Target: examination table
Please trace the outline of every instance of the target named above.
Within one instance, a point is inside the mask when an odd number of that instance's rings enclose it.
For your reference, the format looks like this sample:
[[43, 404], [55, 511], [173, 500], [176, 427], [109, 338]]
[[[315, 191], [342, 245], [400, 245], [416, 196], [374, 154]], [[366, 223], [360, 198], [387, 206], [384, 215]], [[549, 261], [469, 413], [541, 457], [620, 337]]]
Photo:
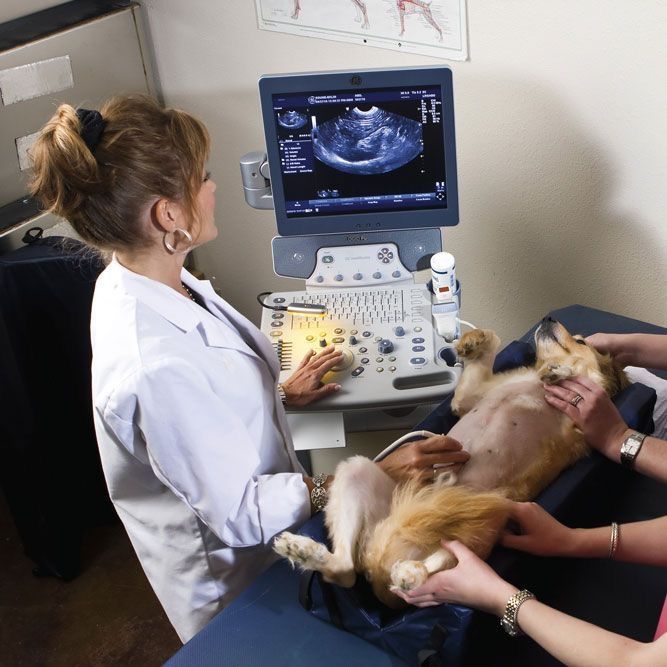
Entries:
[[[167, 662], [170, 667], [217, 665], [232, 667], [270, 665], [277, 667], [337, 667], [406, 665], [402, 660], [353, 635], [318, 619], [303, 609], [298, 602], [299, 573], [281, 560], [269, 569]], [[496, 570], [518, 586], [529, 588], [543, 602], [608, 629], [644, 641], [652, 639], [667, 588], [667, 569], [596, 560], [538, 558], [498, 547], [489, 561]], [[538, 502], [563, 521], [572, 525], [587, 526], [646, 519], [665, 514], [667, 509], [667, 487], [593, 454], [568, 470], [539, 496]], [[466, 629], [462, 645], [445, 663], [453, 665], [556, 665], [560, 664], [528, 638], [511, 639], [502, 631], [496, 618], [476, 611]], [[548, 313], [572, 331], [586, 335], [599, 331], [623, 333], [638, 332], [667, 334], [666, 328], [578, 305], [574, 305]], [[521, 340], [532, 340], [533, 328]]]

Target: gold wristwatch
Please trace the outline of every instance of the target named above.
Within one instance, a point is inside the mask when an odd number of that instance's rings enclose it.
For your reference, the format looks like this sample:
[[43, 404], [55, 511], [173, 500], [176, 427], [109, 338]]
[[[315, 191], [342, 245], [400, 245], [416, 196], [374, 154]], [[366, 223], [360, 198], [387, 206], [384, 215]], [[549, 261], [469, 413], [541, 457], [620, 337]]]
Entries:
[[320, 511], [324, 509], [328, 500], [328, 491], [324, 486], [329, 476], [323, 473], [320, 473], [311, 478], [314, 486], [310, 494], [311, 502], [316, 511]]
[[500, 625], [510, 637], [517, 637], [523, 634], [518, 625], [517, 621], [517, 617], [520, 606], [526, 601], [530, 599], [535, 599], [535, 596], [529, 591], [524, 589], [511, 596], [506, 604], [504, 613], [500, 620]]

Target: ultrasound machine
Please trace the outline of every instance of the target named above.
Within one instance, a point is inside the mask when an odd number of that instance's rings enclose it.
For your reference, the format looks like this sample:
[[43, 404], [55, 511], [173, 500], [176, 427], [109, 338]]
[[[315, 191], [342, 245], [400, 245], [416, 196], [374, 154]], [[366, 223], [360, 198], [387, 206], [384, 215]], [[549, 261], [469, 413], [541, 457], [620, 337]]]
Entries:
[[[442, 251], [441, 228], [458, 224], [458, 207], [452, 78], [450, 68], [434, 67], [262, 76], [259, 85], [267, 151], [247, 153], [240, 161], [245, 200], [256, 209], [274, 208], [279, 235], [271, 241], [275, 274], [305, 280], [305, 290], [264, 294], [261, 328], [273, 344], [281, 364], [281, 381], [290, 376], [306, 353], [335, 343], [344, 356], [323, 381], [340, 383], [342, 390], [302, 410], [298, 425], [303, 426], [304, 413], [340, 415], [361, 411], [398, 410], [411, 406], [437, 403], [455, 388], [461, 371], [453, 346], [459, 335], [460, 288], [451, 269], [452, 287], [435, 297], [429, 284], [415, 282], [415, 272], [431, 267], [431, 258]], [[299, 449], [299, 428], [292, 424]]]

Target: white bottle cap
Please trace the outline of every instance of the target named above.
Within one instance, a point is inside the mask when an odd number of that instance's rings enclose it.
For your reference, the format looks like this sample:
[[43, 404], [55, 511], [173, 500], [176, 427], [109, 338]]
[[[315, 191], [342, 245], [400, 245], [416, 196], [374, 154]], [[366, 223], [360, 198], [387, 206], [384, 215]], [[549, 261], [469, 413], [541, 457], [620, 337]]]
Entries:
[[431, 258], [431, 269], [439, 273], [444, 273], [455, 268], [455, 259], [453, 255], [447, 252], [440, 252], [435, 254]]

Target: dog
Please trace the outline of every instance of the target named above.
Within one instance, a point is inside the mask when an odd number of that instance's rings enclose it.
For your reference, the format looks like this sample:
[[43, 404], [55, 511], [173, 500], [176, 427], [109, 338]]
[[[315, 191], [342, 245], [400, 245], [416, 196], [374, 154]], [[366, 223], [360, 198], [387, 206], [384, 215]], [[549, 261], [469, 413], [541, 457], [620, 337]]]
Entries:
[[569, 417], [545, 403], [543, 385], [574, 376], [587, 376], [612, 395], [629, 385], [628, 378], [613, 363], [609, 355], [601, 355], [580, 336], [572, 336], [561, 323], [546, 317], [535, 332], [536, 364], [493, 375], [492, 368], [501, 340], [490, 330], [471, 330], [460, 339], [456, 349], [465, 366], [452, 400], [452, 411], [461, 418], [448, 433], [472, 455], [459, 472], [444, 471], [433, 483], [425, 486], [416, 480], [398, 485], [377, 465], [363, 456], [351, 457], [338, 465], [325, 512], [325, 521], [332, 543], [332, 550], [307, 537], [284, 532], [274, 540], [274, 550], [302, 569], [320, 571], [326, 581], [350, 588], [362, 572], [370, 582], [376, 596], [390, 608], [405, 604], [391, 589], [409, 590], [421, 585], [431, 573], [456, 566], [456, 558], [440, 544], [442, 539], [461, 541], [482, 558], [487, 558], [508, 518], [510, 501], [530, 501], [566, 468], [589, 452], [582, 434]]

